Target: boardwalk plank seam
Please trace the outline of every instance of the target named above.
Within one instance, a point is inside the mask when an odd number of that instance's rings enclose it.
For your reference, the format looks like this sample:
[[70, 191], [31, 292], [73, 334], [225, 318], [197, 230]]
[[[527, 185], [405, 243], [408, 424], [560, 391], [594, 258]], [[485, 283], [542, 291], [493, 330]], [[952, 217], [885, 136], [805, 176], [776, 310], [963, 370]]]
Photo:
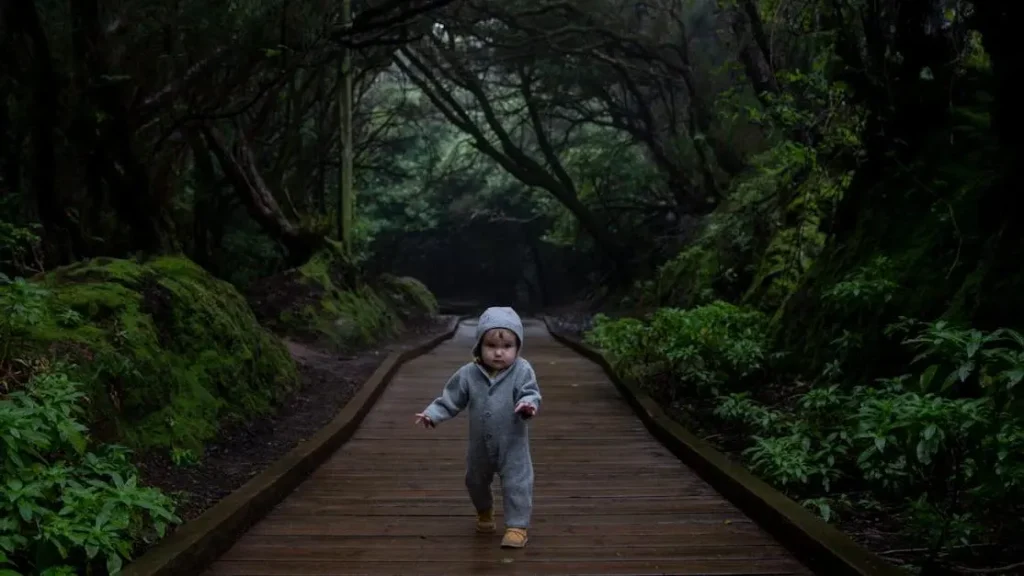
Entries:
[[600, 351], [554, 327], [550, 318], [543, 315], [544, 325], [554, 338], [601, 367], [651, 434], [710, 485], [788, 548], [798, 559], [817, 573], [841, 576], [898, 576], [904, 573], [874, 553], [861, 546], [843, 532], [814, 515], [808, 510], [715, 449], [668, 416], [652, 398], [640, 390], [635, 384], [620, 377]]

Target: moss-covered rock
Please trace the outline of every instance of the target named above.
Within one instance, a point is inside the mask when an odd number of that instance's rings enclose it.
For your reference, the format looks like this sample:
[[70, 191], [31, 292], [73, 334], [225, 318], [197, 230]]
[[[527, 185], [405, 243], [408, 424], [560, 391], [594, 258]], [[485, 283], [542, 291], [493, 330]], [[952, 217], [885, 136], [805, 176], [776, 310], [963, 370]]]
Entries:
[[386, 275], [373, 279], [364, 279], [355, 265], [346, 258], [340, 246], [329, 241], [327, 247], [302, 266], [256, 283], [249, 292], [250, 301], [260, 321], [280, 333], [293, 337], [315, 340], [340, 349], [371, 344], [400, 333], [406, 322], [437, 313], [438, 305], [432, 293], [417, 279]]
[[418, 318], [439, 313], [439, 306], [436, 298], [422, 282], [415, 278], [406, 276], [399, 277], [388, 274], [383, 274], [376, 280], [377, 292], [391, 304], [401, 318], [406, 320]]
[[213, 277], [193, 262], [181, 257], [164, 257], [141, 263], [127, 260], [97, 259], [58, 269], [30, 283], [46, 290], [37, 318], [19, 328], [21, 334], [8, 358], [38, 358], [57, 353], [71, 356], [77, 377], [88, 384], [88, 407], [97, 432], [137, 448], [166, 447], [197, 448], [215, 434], [224, 419], [243, 419], [269, 411], [276, 399], [294, 388], [298, 380], [295, 364], [281, 341], [260, 326], [244, 298], [229, 284]]

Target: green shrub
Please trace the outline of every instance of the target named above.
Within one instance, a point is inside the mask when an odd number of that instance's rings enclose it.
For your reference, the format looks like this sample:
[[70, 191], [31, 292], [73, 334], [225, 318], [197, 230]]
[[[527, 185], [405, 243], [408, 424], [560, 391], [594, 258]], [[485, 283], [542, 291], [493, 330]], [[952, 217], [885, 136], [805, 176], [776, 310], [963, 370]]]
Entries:
[[588, 342], [605, 351], [615, 367], [659, 395], [666, 395], [674, 399], [687, 395], [717, 395], [724, 389], [739, 385], [743, 379], [759, 371], [766, 359], [768, 343], [764, 316], [757, 312], [719, 301], [710, 304], [687, 310], [672, 308], [659, 309], [645, 321], [630, 318], [613, 320], [603, 315], [595, 316], [593, 328], [585, 335]]
[[137, 542], [163, 536], [166, 526], [181, 521], [173, 514], [171, 500], [156, 489], [140, 486], [126, 449], [116, 445], [91, 446], [86, 428], [78, 418], [83, 412], [80, 403], [85, 397], [80, 383], [70, 380], [63, 371], [34, 375], [22, 389], [10, 393], [0, 401], [0, 426], [3, 496], [0, 500], [0, 573], [9, 576], [24, 574], [90, 574], [117, 573]]
[[364, 278], [338, 245], [330, 241], [327, 247], [319, 252], [304, 265], [258, 282], [250, 289], [249, 298], [256, 313], [264, 324], [288, 336], [315, 340], [324, 345], [337, 349], [369, 345], [400, 333], [404, 328], [404, 321], [437, 312], [437, 302], [423, 283], [411, 278], [400, 278], [386, 275], [371, 282]]
[[1024, 337], [1008, 329], [989, 332], [956, 328], [942, 322], [929, 324], [907, 323], [903, 327], [918, 325], [917, 335], [904, 341], [919, 350], [917, 369], [910, 373], [845, 390], [836, 385], [820, 385], [797, 397], [795, 402], [779, 409], [761, 405], [742, 392], [722, 396], [714, 415], [749, 432], [752, 443], [743, 453], [751, 469], [769, 481], [818, 509], [828, 520], [837, 510], [827, 502], [848, 500], [842, 490], [854, 487], [871, 495], [855, 505], [869, 507], [871, 501], [885, 501], [906, 517], [906, 530], [923, 545], [938, 549], [945, 546], [983, 543], [1024, 529], [1024, 413], [1015, 388], [1024, 377]]
[[[1018, 389], [1024, 378], [1024, 336], [1011, 330], [983, 331], [958, 327], [943, 321], [926, 323], [904, 320], [886, 330], [889, 334], [912, 334], [903, 341], [918, 354], [907, 373], [866, 385], [844, 386], [835, 383], [836, 371], [828, 371], [811, 387], [786, 385], [791, 394], [764, 393], [770, 381], [760, 377], [766, 361], [777, 356], [770, 350], [762, 314], [720, 302], [689, 309], [660, 309], [645, 319], [597, 316], [585, 339], [602, 350], [619, 373], [640, 383], [659, 400], [673, 402], [702, 397], [714, 401], [716, 408], [704, 425], [717, 422], [743, 442], [742, 456], [753, 471], [832, 522], [852, 510], [884, 510], [902, 523], [905, 533], [930, 551], [1002, 541], [1024, 530], [1024, 412]], [[884, 301], [888, 285], [852, 282], [836, 288], [832, 297], [846, 301], [868, 298]], [[840, 353], [852, 334], [831, 343]], [[771, 406], [757, 399], [773, 398]]]
[[437, 314], [439, 309], [437, 300], [427, 287], [418, 279], [406, 276], [399, 277], [388, 274], [383, 274], [377, 280], [377, 289], [380, 294], [398, 314], [401, 319], [406, 320]]

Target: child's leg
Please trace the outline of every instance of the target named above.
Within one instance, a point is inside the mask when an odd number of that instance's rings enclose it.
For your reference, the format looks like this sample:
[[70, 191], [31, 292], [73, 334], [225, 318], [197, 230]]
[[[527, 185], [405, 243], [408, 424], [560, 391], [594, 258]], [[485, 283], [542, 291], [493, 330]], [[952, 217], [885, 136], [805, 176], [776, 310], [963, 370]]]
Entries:
[[526, 532], [531, 522], [534, 473], [528, 445], [525, 438], [510, 450], [503, 459], [500, 473], [502, 482], [504, 515], [506, 532], [502, 545], [510, 547], [520, 547], [526, 544]]
[[490, 485], [495, 479], [495, 466], [486, 458], [469, 458], [466, 464], [466, 489], [469, 493], [469, 497], [472, 501], [477, 513], [488, 513], [495, 508], [495, 498], [490, 491]]

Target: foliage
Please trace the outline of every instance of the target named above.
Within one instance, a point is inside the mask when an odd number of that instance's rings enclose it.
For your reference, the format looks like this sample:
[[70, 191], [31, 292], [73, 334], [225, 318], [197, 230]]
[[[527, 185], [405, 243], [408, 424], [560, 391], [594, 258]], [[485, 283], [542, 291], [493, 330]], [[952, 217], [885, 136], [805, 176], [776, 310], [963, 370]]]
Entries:
[[770, 313], [784, 305], [825, 247], [826, 237], [822, 230], [852, 179], [851, 163], [862, 154], [859, 133], [863, 126], [863, 112], [849, 102], [848, 89], [843, 83], [830, 81], [821, 65], [808, 72], [790, 71], [778, 73], [781, 93], [764, 95], [764, 107], [746, 103], [738, 89], [725, 90], [719, 97], [723, 118], [732, 121], [742, 117], [764, 128], [771, 145], [749, 158], [750, 171], [733, 181], [725, 203], [704, 222], [695, 241], [661, 266], [652, 279], [638, 281], [624, 303], [641, 303], [645, 306], [693, 306], [717, 297], [742, 302]]
[[108, 259], [91, 260], [56, 270], [33, 282], [20, 279], [0, 289], [0, 332], [4, 337], [1, 359], [7, 382], [22, 382], [30, 378], [38, 362], [69, 356], [79, 364], [70, 374], [86, 385], [89, 421], [103, 424], [105, 438], [120, 438], [133, 448], [197, 448], [214, 435], [224, 418], [244, 418], [269, 410], [275, 400], [294, 387], [297, 378], [294, 364], [281, 342], [258, 325], [244, 298], [230, 285], [214, 278], [184, 258], [165, 257], [146, 262]]
[[780, 426], [761, 427], [754, 417], [764, 408], [723, 403], [717, 414], [726, 419], [744, 421], [756, 435], [754, 445], [746, 453], [754, 469], [781, 485], [794, 485], [796, 493], [818, 492], [830, 496], [835, 481], [861, 480], [873, 490], [874, 497], [896, 502], [908, 517], [908, 530], [930, 549], [990, 542], [1021, 529], [1020, 503], [1024, 494], [1024, 443], [1024, 423], [1019, 399], [1014, 389], [1024, 376], [1024, 338], [1012, 330], [984, 332], [953, 327], [941, 322], [918, 324], [918, 333], [904, 342], [918, 349], [922, 366], [913, 372], [881, 381], [878, 387], [858, 386], [845, 391], [836, 385], [814, 388], [801, 397]]
[[401, 319], [406, 320], [435, 314], [439, 313], [437, 300], [427, 287], [417, 279], [407, 276], [401, 277], [385, 274], [377, 279], [378, 291], [382, 297], [391, 303]]
[[[357, 170], [377, 163], [389, 153], [386, 146], [367, 145], [379, 135], [375, 98], [362, 98], [389, 61], [394, 45], [423, 24], [422, 12], [447, 3], [418, 0], [366, 9], [357, 1], [355, 21], [339, 37], [341, 6], [334, 3], [230, 2], [213, 6], [190, 0], [168, 3], [131, 0], [108, 6], [21, 3], [4, 10], [0, 32], [5, 55], [0, 80], [0, 203], [10, 200], [16, 214], [33, 215], [45, 233], [37, 256], [48, 268], [99, 255], [125, 257], [135, 251], [184, 252], [198, 263], [228, 263], [223, 253], [225, 239], [254, 219], [272, 241], [287, 243], [301, 230], [323, 231], [322, 224], [336, 221], [339, 142], [338, 114], [331, 112], [342, 70], [336, 64], [339, 39], [360, 43], [351, 60], [355, 69], [353, 127]], [[231, 132], [219, 144], [237, 148], [228, 154], [206, 136]], [[226, 177], [230, 169], [250, 163], [242, 179]]]
[[[626, 245], [647, 247], [652, 230], [658, 230], [672, 201], [664, 186], [663, 177], [645, 156], [643, 149], [630, 138], [613, 129], [597, 127], [588, 127], [580, 130], [578, 138], [564, 147], [562, 153], [566, 171], [577, 184], [577, 196], [582, 203], [607, 223], [607, 227]], [[570, 246], [592, 246], [576, 217], [563, 205], [549, 195], [536, 194], [533, 200], [540, 212], [552, 220], [544, 239], [552, 243]]]
[[221, 262], [217, 263], [218, 276], [229, 282], [242, 292], [259, 280], [280, 272], [286, 265], [284, 252], [279, 245], [262, 233], [253, 222], [242, 222], [226, 232], [223, 240]]
[[365, 278], [337, 243], [329, 242], [327, 247], [302, 266], [262, 280], [250, 288], [249, 298], [260, 320], [276, 330], [289, 335], [316, 339], [335, 348], [368, 345], [396, 334], [404, 328], [404, 321], [435, 313], [437, 309], [436, 299], [423, 284], [412, 278], [386, 275], [374, 280]]
[[642, 307], [665, 305], [671, 305], [686, 308], [707, 304], [715, 299], [717, 293], [728, 292], [723, 284], [736, 275], [720, 269], [717, 252], [698, 243], [684, 249], [659, 267], [651, 279], [637, 281], [632, 292], [623, 298], [623, 305]]
[[[850, 335], [858, 341], [841, 356], [844, 369], [849, 378], [872, 378], [884, 375], [909, 359], [884, 333], [883, 328], [900, 316], [937, 318], [966, 323], [983, 319], [990, 330], [1002, 322], [1015, 326], [1018, 320], [995, 313], [981, 294], [983, 282], [1009, 287], [1024, 283], [1024, 278], [1011, 269], [1003, 272], [998, 280], [990, 278], [996, 261], [986, 246], [989, 232], [978, 221], [977, 201], [992, 189], [994, 174], [991, 160], [995, 152], [983, 120], [967, 109], [953, 115], [952, 130], [958, 134], [952, 146], [934, 144], [910, 165], [890, 172], [884, 185], [904, 192], [885, 199], [888, 205], [865, 206], [848, 240], [829, 248], [800, 283], [794, 299], [776, 311], [782, 345], [808, 360], [806, 370], [820, 370], [828, 360], [827, 344]], [[922, 203], [928, 208], [916, 210]]]
[[812, 507], [827, 521], [885, 504], [895, 517], [904, 517], [907, 533], [933, 552], [996, 541], [1023, 528], [1020, 504], [1024, 499], [1024, 413], [1017, 387], [1024, 378], [1024, 335], [1005, 329], [987, 332], [953, 326], [943, 321], [925, 323], [906, 320], [890, 327], [890, 332], [910, 334], [903, 342], [919, 352], [911, 372], [870, 385], [843, 386], [825, 378], [800, 394], [766, 405], [755, 398], [766, 396], [757, 381], [743, 380], [772, 355], [762, 336], [763, 318], [730, 305], [717, 303], [689, 310], [661, 309], [645, 321], [629, 318], [612, 321], [600, 315], [586, 338], [603, 349], [617, 369], [649, 388], [653, 383], [671, 388], [674, 397], [716, 396], [713, 414], [719, 423], [736, 427], [734, 433], [746, 439], [743, 456], [754, 472]]
[[[36, 373], [22, 388], [0, 399], [0, 437], [3, 441], [3, 462], [0, 474], [5, 496], [0, 500], [0, 573], [12, 576], [22, 574], [117, 574], [137, 543], [162, 537], [168, 524], [180, 522], [173, 512], [171, 500], [158, 490], [141, 486], [126, 449], [114, 444], [91, 445], [87, 427], [82, 424], [84, 387], [72, 379], [57, 365], [52, 371]], [[87, 567], [84, 573], [75, 567]]]
[[762, 369], [767, 358], [765, 319], [760, 313], [719, 301], [688, 310], [669, 308], [658, 309], [646, 322], [631, 318], [612, 320], [602, 314], [595, 317], [592, 330], [587, 333], [587, 340], [607, 353], [614, 366], [649, 387], [657, 394], [674, 400], [699, 395], [717, 395], [732, 387], [742, 385], [743, 380]]
[[0, 280], [8, 277], [5, 271], [13, 275], [29, 270], [38, 265], [38, 252], [40, 241], [38, 223], [26, 226], [7, 221], [4, 217], [6, 198], [0, 198]]

